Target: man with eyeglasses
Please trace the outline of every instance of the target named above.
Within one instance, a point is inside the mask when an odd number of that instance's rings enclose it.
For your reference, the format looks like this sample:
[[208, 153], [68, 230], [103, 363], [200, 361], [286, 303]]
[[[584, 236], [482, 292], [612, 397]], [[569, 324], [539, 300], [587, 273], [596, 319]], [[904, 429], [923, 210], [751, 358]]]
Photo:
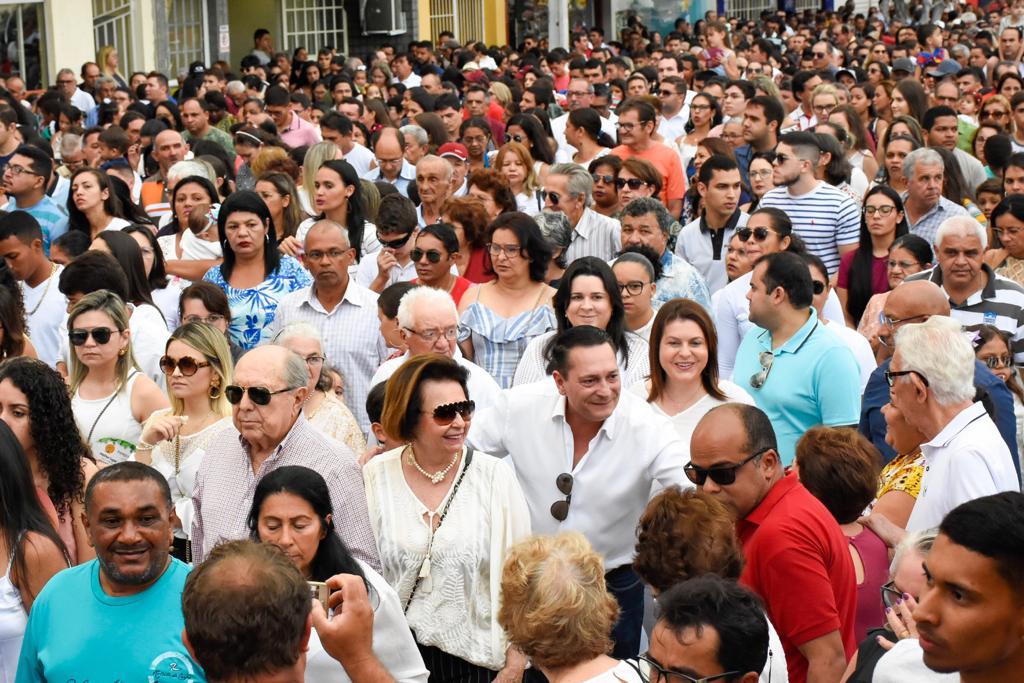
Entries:
[[[686, 468], [687, 478], [726, 506], [736, 520], [736, 528], [746, 562], [739, 582], [763, 598], [769, 620], [775, 627], [784, 647], [790, 682], [831, 683], [840, 680], [859, 640], [855, 628], [857, 596], [856, 576], [846, 537], [830, 513], [800, 482], [797, 473], [786, 474], [777, 443], [774, 423], [761, 408], [730, 402], [712, 409], [700, 420], [691, 437], [691, 462]], [[799, 257], [789, 254], [802, 265], [803, 273], [809, 272]]]
[[[567, 112], [551, 120], [552, 135], [561, 151], [570, 159], [578, 151], [566, 141], [565, 132], [569, 114], [573, 111], [593, 107], [594, 85], [582, 78], [574, 78], [569, 81], [567, 96]], [[607, 118], [601, 117], [601, 129], [615, 140], [617, 133], [615, 125], [617, 117], [613, 114]]]
[[373, 387], [388, 380], [402, 364], [412, 356], [435, 353], [452, 358], [469, 372], [468, 390], [479, 409], [497, 404], [500, 399], [500, 387], [488, 372], [462, 355], [457, 346], [458, 320], [457, 309], [451, 297], [444, 291], [427, 287], [416, 287], [403, 295], [399, 304], [397, 316], [399, 328], [407, 349], [405, 353], [382, 364], [373, 375], [369, 386]]
[[639, 99], [629, 99], [618, 107], [618, 126], [620, 145], [612, 149], [610, 153], [624, 160], [635, 157], [649, 161], [659, 172], [664, 180], [662, 192], [660, 198], [672, 215], [678, 219], [682, 210], [683, 197], [686, 190], [686, 182], [678, 153], [667, 145], [651, 139], [656, 129], [656, 112], [653, 106]]
[[732, 379], [746, 388], [757, 404], [771, 419], [779, 440], [778, 454], [785, 466], [793, 462], [797, 441], [808, 428], [819, 425], [834, 427], [856, 425], [859, 415], [861, 386], [860, 369], [852, 352], [840, 338], [821, 324], [813, 307], [813, 283], [807, 264], [801, 257], [788, 251], [766, 255], [758, 260], [753, 271], [747, 298], [750, 303], [749, 318], [755, 326], [746, 333], [736, 355]]
[[70, 104], [78, 108], [84, 115], [88, 115], [97, 106], [95, 101], [91, 95], [78, 87], [78, 83], [76, 75], [73, 70], [66, 68], [58, 72], [56, 81], [58, 89]]
[[404, 156], [406, 143], [404, 137], [397, 128], [388, 127], [381, 130], [374, 146], [374, 151], [376, 167], [362, 177], [373, 182], [384, 181], [394, 186], [402, 197], [409, 197], [409, 186], [415, 179], [415, 166], [407, 162]]
[[604, 558], [607, 587], [620, 604], [621, 613], [612, 635], [617, 659], [638, 655], [643, 611], [643, 584], [632, 568], [634, 529], [648, 502], [652, 486], [688, 486], [682, 471], [686, 461], [686, 447], [665, 417], [656, 414], [640, 396], [622, 391], [618, 359], [607, 332], [587, 325], [566, 329], [553, 339], [549, 356], [553, 379], [516, 386], [502, 393], [501, 399], [481, 412], [470, 427], [469, 442], [477, 450], [510, 459], [529, 505], [532, 531], [541, 535], [578, 530]]
[[194, 514], [191, 539], [195, 563], [199, 564], [215, 545], [223, 541], [249, 538], [251, 531], [246, 522], [256, 487], [263, 477], [282, 466], [295, 465], [308, 467], [323, 475], [328, 484], [334, 511], [334, 530], [356, 558], [379, 568], [375, 538], [371, 527], [360, 466], [354, 453], [343, 443], [325, 436], [308, 422], [302, 411], [307, 392], [308, 370], [305, 359], [282, 346], [264, 345], [248, 351], [236, 365], [232, 383], [224, 388], [225, 396], [232, 405], [233, 428], [227, 429], [221, 437], [212, 441], [198, 470], [193, 494]]
[[43, 231], [43, 249], [48, 255], [51, 242], [68, 231], [68, 218], [65, 210], [46, 194], [53, 168], [53, 163], [50, 156], [35, 146], [21, 145], [16, 150], [3, 171], [2, 177], [4, 191], [11, 199], [3, 209], [7, 211], [25, 211], [36, 219]]
[[[312, 285], [288, 294], [281, 299], [271, 326], [271, 338], [287, 325], [299, 322], [309, 323], [320, 331], [327, 363], [340, 370], [346, 379], [345, 401], [365, 433], [371, 426], [364, 404], [372, 386], [370, 379], [389, 353], [386, 343], [379, 333], [379, 322], [377, 316], [377, 294], [351, 280], [349, 273], [355, 254], [350, 244], [348, 231], [332, 221], [322, 220], [315, 223], [306, 235], [304, 243], [304, 264], [309, 270], [314, 280]], [[373, 261], [371, 254], [363, 259]]]
[[689, 120], [689, 108], [687, 100], [692, 99], [695, 93], [688, 91], [685, 81], [678, 75], [666, 76], [661, 80], [658, 92], [659, 100], [662, 106], [661, 113], [658, 119], [657, 133], [667, 142], [673, 142], [678, 138], [686, 134], [685, 127]]
[[918, 430], [927, 440], [921, 447], [925, 465], [921, 488], [906, 527], [907, 532], [921, 531], [938, 526], [947, 513], [961, 503], [1002, 491], [1020, 491], [1020, 483], [1013, 456], [981, 401], [975, 401], [974, 365], [976, 361], [972, 345], [964, 335], [958, 321], [944, 316], [932, 316], [925, 322], [905, 325], [896, 335], [895, 350], [889, 369], [883, 374], [890, 388], [890, 401], [903, 415], [908, 424]]

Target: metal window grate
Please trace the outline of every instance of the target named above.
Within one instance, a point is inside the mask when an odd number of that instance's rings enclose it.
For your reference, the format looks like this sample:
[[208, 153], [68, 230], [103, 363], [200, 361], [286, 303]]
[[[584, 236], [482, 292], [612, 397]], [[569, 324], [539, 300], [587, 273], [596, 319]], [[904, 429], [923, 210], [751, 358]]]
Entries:
[[315, 58], [316, 53], [321, 47], [330, 46], [347, 55], [348, 49], [347, 15], [342, 0], [282, 0], [283, 49], [291, 53], [296, 47], [303, 46]]
[[168, 29], [168, 44], [170, 69], [169, 78], [180, 78], [187, 75], [189, 64], [195, 61], [201, 61], [209, 66], [209, 54], [208, 50], [206, 4], [203, 0], [165, 0], [167, 7]]
[[435, 42], [442, 31], [451, 31], [455, 34], [455, 38], [464, 44], [474, 41], [484, 40], [484, 5], [483, 0], [430, 0], [430, 30], [432, 38]]
[[767, 0], [730, 0], [728, 6], [729, 16], [733, 16], [750, 19], [758, 19], [762, 11], [766, 10], [775, 9], [777, 3]]
[[94, 38], [97, 49], [107, 45], [112, 45], [117, 49], [120, 58], [119, 67], [121, 73], [127, 74], [133, 72], [134, 58], [131, 0], [92, 0], [93, 4], [94, 24]]

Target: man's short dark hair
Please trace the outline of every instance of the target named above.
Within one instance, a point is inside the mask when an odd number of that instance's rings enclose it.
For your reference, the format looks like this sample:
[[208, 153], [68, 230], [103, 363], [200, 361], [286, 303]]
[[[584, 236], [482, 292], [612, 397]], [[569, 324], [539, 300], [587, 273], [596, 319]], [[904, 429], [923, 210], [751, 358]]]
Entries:
[[811, 306], [813, 299], [813, 284], [810, 272], [805, 261], [797, 255], [789, 252], [779, 252], [762, 256], [755, 262], [755, 267], [763, 264], [766, 266], [763, 278], [766, 291], [771, 292], [777, 288], [781, 287], [788, 297], [791, 306], [797, 309], [803, 309]]
[[36, 218], [26, 211], [16, 210], [0, 216], [0, 242], [14, 236], [24, 244], [29, 244], [35, 239], [43, 240], [42, 228]]
[[773, 122], [777, 123], [776, 130], [776, 134], [781, 127], [785, 116], [785, 110], [780, 100], [774, 97], [763, 95], [758, 95], [748, 99], [747, 107], [753, 106], [757, 106], [761, 108], [769, 124]]
[[799, 99], [804, 91], [807, 83], [815, 77], [820, 75], [817, 71], [805, 70], [803, 71], [799, 71], [792, 77], [792, 91], [795, 97]]
[[393, 194], [382, 198], [380, 204], [376, 223], [378, 231], [383, 234], [396, 234], [411, 233], [418, 225], [415, 206], [409, 199], [399, 194]]
[[820, 148], [816, 134], [811, 131], [794, 131], [782, 135], [779, 139], [779, 143], [789, 146], [795, 149], [800, 149], [805, 154], [812, 150], [816, 154], [820, 154]]
[[156, 71], [152, 71], [147, 74], [147, 78], [155, 78], [166, 90], [169, 86], [169, 82], [166, 75], [160, 72]]
[[330, 111], [321, 118], [320, 127], [339, 132], [343, 136], [351, 135], [353, 130], [353, 125], [351, 120], [346, 116], [335, 111]]
[[1019, 596], [1024, 590], [1024, 494], [1014, 491], [984, 496], [959, 505], [946, 515], [939, 527], [940, 534], [947, 536], [952, 542], [993, 560], [999, 573]]
[[729, 81], [726, 88], [735, 87], [739, 89], [743, 94], [745, 100], [749, 100], [756, 95], [756, 87], [749, 81], [741, 79], [735, 79]]
[[546, 347], [545, 354], [547, 361], [546, 371], [550, 374], [557, 370], [564, 378], [569, 370], [569, 357], [572, 350], [576, 348], [587, 348], [599, 346], [606, 344], [614, 350], [614, 344], [612, 339], [606, 331], [589, 325], [580, 325], [571, 327], [557, 334]]
[[461, 103], [456, 95], [448, 93], [437, 96], [434, 102], [434, 111], [437, 112], [447, 109], [453, 109], [457, 111], [461, 111]]
[[270, 30], [263, 28], [259, 28], [254, 31], [253, 38], [254, 42], [258, 42], [263, 37], [270, 34]]
[[356, 105], [358, 108], [358, 115], [361, 117], [365, 114], [365, 106], [362, 101], [354, 97], [346, 97], [342, 99], [341, 104], [352, 105]]
[[939, 118], [950, 117], [957, 118], [957, 112], [951, 107], [944, 105], [940, 105], [929, 108], [925, 113], [922, 120], [922, 128], [927, 131], [931, 131]]
[[735, 671], [740, 675], [752, 672], [761, 672], [767, 662], [769, 649], [768, 627], [763, 604], [756, 595], [736, 582], [710, 573], [680, 583], [657, 596], [661, 614], [657, 620], [678, 638], [684, 630], [692, 629], [698, 632], [705, 627], [713, 627], [718, 635], [719, 645], [716, 657], [720, 666], [726, 671]]
[[67, 297], [78, 293], [83, 295], [106, 289], [117, 295], [123, 300], [128, 300], [128, 284], [127, 277], [117, 260], [108, 253], [94, 250], [90, 250], [73, 259], [61, 272], [58, 283], [58, 290]]
[[268, 88], [264, 96], [264, 101], [266, 106], [288, 106], [290, 103], [290, 94], [284, 87], [275, 85]]
[[96, 488], [103, 483], [116, 482], [151, 481], [155, 483], [160, 491], [161, 497], [169, 511], [173, 506], [170, 489], [166, 478], [157, 470], [151, 466], [143, 463], [132, 461], [126, 461], [102, 468], [91, 478], [85, 490], [84, 501], [86, 512], [90, 510]]
[[22, 144], [17, 147], [14, 154], [26, 157], [30, 160], [30, 168], [33, 173], [42, 177], [44, 181], [43, 185], [44, 189], [48, 185], [53, 168], [53, 162], [51, 157], [44, 151], [34, 145]]
[[212, 550], [207, 559], [189, 574], [182, 595], [182, 609], [187, 637], [197, 661], [211, 680], [249, 680], [260, 675], [276, 673], [293, 667], [302, 654], [311, 603], [308, 584], [290, 559], [275, 546], [250, 540], [237, 540], [220, 544]]
[[526, 90], [533, 94], [537, 106], [541, 108], [547, 108], [554, 102], [554, 98], [550, 88], [544, 88], [536, 86], [532, 86]]
[[129, 149], [131, 142], [126, 132], [121, 128], [117, 126], [110, 126], [101, 132], [99, 138], [100, 142], [117, 152], [122, 156], [126, 155]]
[[711, 181], [714, 171], [730, 171], [734, 170], [739, 171], [739, 167], [736, 161], [732, 158], [722, 155], [715, 154], [710, 157], [704, 162], [698, 175], [698, 181], [706, 185]]

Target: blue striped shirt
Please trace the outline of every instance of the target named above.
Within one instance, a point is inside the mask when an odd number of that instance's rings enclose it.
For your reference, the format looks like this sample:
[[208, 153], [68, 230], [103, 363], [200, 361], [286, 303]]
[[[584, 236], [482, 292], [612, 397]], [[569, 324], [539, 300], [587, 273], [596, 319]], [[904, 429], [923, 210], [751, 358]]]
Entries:
[[809, 251], [822, 259], [831, 275], [837, 271], [840, 263], [839, 247], [858, 244], [859, 238], [861, 211], [856, 201], [843, 191], [820, 180], [816, 188], [801, 196], [792, 196], [787, 187], [777, 187], [767, 192], [760, 201], [758, 208], [774, 207], [784, 211], [791, 219], [794, 231], [804, 240]]

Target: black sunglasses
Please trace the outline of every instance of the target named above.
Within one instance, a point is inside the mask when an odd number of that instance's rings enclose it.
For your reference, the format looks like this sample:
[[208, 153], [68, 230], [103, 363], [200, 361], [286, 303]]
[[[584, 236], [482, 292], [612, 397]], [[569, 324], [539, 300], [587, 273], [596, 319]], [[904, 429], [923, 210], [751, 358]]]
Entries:
[[591, 174], [592, 179], [595, 184], [601, 182], [608, 184], [616, 184], [616, 175], [605, 175], [594, 173]]
[[744, 227], [736, 230], [735, 233], [743, 242], [747, 242], [753, 237], [756, 241], [761, 242], [765, 241], [768, 237], [770, 233], [768, 228], [759, 227], [757, 228], [750, 228]]
[[556, 479], [555, 485], [558, 489], [565, 497], [565, 499], [557, 501], [551, 505], [550, 512], [553, 517], [560, 522], [565, 520], [568, 514], [571, 502], [571, 494], [573, 486], [573, 476], [568, 473], [561, 473]]
[[224, 390], [224, 394], [230, 404], [236, 405], [241, 402], [243, 394], [248, 393], [249, 398], [254, 404], [262, 406], [268, 405], [274, 395], [291, 391], [294, 388], [287, 388], [275, 391], [272, 391], [264, 387], [242, 387], [235, 385], [227, 385]]
[[559, 194], [555, 192], [546, 192], [546, 196], [551, 200], [552, 205], [558, 205], [560, 202], [560, 198], [561, 198]]
[[628, 179], [618, 178], [615, 182], [616, 186], [620, 189], [626, 186], [633, 190], [637, 190], [649, 184], [647, 182], [637, 178]]
[[891, 389], [894, 385], [896, 378], [912, 374], [917, 374], [925, 386], [928, 387], [929, 383], [926, 377], [919, 372], [914, 370], [896, 371], [887, 370], [884, 374], [887, 384]]
[[732, 465], [722, 465], [709, 468], [703, 468], [689, 463], [684, 466], [684, 471], [690, 481], [697, 486], [703, 486], [709, 477], [716, 485], [723, 486], [735, 484], [737, 470], [756, 458], [773, 449], [769, 447], [760, 450], [748, 456], [740, 462]]
[[182, 375], [188, 377], [195, 375], [200, 368], [211, 366], [209, 362], [202, 361], [198, 361], [194, 358], [187, 356], [177, 359], [164, 355], [159, 362], [159, 366], [164, 373], [170, 377], [176, 369], [180, 370]]
[[895, 605], [903, 599], [903, 593], [895, 588], [895, 581], [891, 580], [881, 586], [881, 595], [884, 606], [891, 609], [895, 607]]
[[435, 423], [440, 426], [446, 426], [451, 424], [458, 414], [466, 423], [471, 420], [475, 410], [475, 402], [471, 400], [440, 405], [433, 410], [432, 417]]
[[383, 248], [400, 249], [407, 243], [412, 236], [413, 232], [411, 232], [398, 239], [388, 241], [383, 239], [378, 232], [377, 238]]
[[98, 345], [104, 345], [109, 342], [114, 331], [106, 327], [98, 327], [91, 329], [80, 329], [78, 328], [70, 330], [68, 334], [70, 343], [75, 346], [83, 346], [91, 335], [93, 339]]
[[825, 290], [826, 286], [824, 282], [816, 280], [812, 280], [812, 287], [814, 295], [818, 295], [822, 294]]
[[429, 263], [437, 264], [442, 260], [442, 254], [437, 250], [423, 250], [415, 247], [410, 254], [412, 262], [419, 262], [425, 255]]

